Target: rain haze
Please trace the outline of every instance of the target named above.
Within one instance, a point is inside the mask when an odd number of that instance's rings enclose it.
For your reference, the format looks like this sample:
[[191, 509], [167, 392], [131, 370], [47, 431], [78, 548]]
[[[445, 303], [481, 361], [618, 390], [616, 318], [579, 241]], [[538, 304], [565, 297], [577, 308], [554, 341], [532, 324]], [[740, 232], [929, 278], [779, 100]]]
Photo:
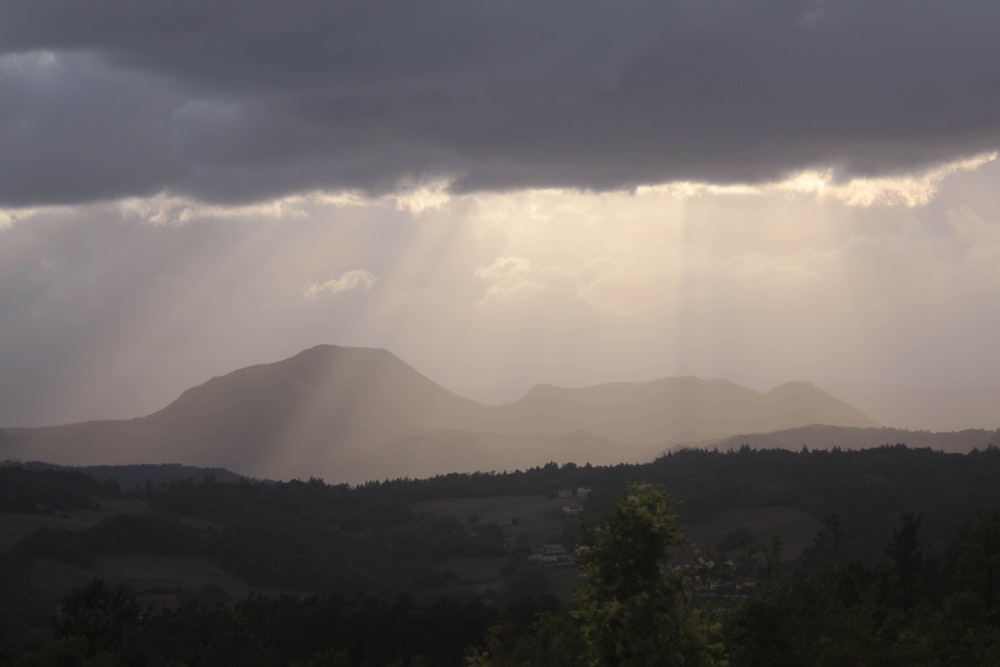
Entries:
[[133, 3], [120, 1], [0, 0], [0, 426], [32, 426], [151, 413], [206, 379], [247, 365], [280, 359], [321, 343], [386, 348], [449, 390], [485, 403], [510, 402], [538, 383], [573, 386], [678, 376], [727, 379], [762, 390], [793, 379], [812, 382], [867, 409], [879, 423], [914, 428], [997, 428], [1000, 378], [1000, 159], [1000, 4], [969, 0], [939, 3], [832, 1], [746, 3], [727, 0], [482, 2], [435, 0]]

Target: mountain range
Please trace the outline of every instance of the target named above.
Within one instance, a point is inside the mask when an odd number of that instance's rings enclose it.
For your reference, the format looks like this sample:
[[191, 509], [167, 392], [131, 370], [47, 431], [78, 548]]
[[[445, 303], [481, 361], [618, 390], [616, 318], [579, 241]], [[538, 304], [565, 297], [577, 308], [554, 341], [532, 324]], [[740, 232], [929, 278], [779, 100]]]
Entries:
[[844, 450], [864, 449], [888, 445], [905, 444], [912, 448], [926, 448], [949, 453], [966, 453], [976, 449], [985, 449], [990, 446], [1000, 446], [1000, 430], [972, 429], [944, 432], [937, 432], [881, 427], [840, 427], [824, 425], [811, 425], [763, 433], [740, 434], [702, 444], [703, 447], [715, 448], [721, 451], [738, 449], [745, 444], [757, 449], [782, 449], [797, 451], [803, 448], [822, 450], [830, 450], [837, 448]]
[[986, 384], [978, 386], [954, 387], [949, 388], [887, 383], [832, 383], [823, 385], [823, 389], [835, 396], [857, 407], [881, 424], [900, 426], [917, 431], [961, 431], [967, 429], [996, 429], [1000, 424], [1000, 386]]
[[249, 475], [279, 479], [321, 477], [330, 482], [356, 482], [390, 477], [423, 477], [441, 473], [521, 469], [549, 461], [604, 464], [650, 460], [673, 445], [717, 440], [738, 433], [766, 432], [816, 424], [850, 427], [873, 427], [877, 424], [853, 407], [808, 383], [788, 383], [763, 394], [728, 381], [681, 377], [634, 383], [611, 383], [576, 389], [539, 385], [512, 403], [492, 407], [461, 397], [430, 380], [387, 350], [319, 345], [282, 361], [246, 367], [192, 388], [158, 412], [136, 419], [95, 421], [41, 428], [0, 429], [0, 458], [38, 459], [65, 465], [168, 463], [227, 468]]

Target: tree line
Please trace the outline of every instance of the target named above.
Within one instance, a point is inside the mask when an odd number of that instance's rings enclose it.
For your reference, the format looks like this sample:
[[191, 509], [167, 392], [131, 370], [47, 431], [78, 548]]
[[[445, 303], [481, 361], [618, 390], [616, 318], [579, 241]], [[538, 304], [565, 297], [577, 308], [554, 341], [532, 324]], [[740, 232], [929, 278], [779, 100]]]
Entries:
[[517, 667], [544, 665], [731, 667], [762, 665], [996, 665], [1000, 654], [1000, 511], [989, 512], [962, 526], [942, 556], [925, 554], [920, 538], [921, 517], [903, 514], [879, 562], [873, 565], [844, 560], [840, 519], [832, 515], [804, 557], [791, 568], [765, 574], [756, 593], [713, 605], [694, 605], [689, 582], [669, 561], [682, 533], [674, 504], [662, 487], [633, 483], [603, 517], [586, 523], [579, 551], [582, 578], [572, 608], [562, 610], [552, 597], [522, 598], [499, 607], [476, 599], [441, 598], [422, 602], [404, 593], [391, 598], [351, 595], [251, 597], [233, 604], [193, 598], [171, 608], [145, 608], [126, 590], [97, 581], [66, 596], [55, 619], [53, 640], [14, 659], [9, 652], [0, 659], [19, 667], [114, 665], [321, 665]]

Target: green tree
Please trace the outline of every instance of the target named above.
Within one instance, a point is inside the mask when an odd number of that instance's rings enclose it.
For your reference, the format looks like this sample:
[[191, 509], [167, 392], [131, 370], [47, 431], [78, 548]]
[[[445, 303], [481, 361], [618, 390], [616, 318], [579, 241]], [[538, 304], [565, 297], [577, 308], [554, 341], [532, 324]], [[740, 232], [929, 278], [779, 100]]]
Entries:
[[681, 533], [677, 514], [664, 489], [647, 484], [634, 484], [608, 515], [594, 525], [585, 524], [579, 558], [583, 582], [578, 589], [578, 609], [575, 613], [579, 619], [589, 664], [595, 667], [616, 666], [628, 667], [711, 664], [710, 653], [699, 619], [691, 610], [681, 575], [667, 563], [671, 550], [679, 541]]

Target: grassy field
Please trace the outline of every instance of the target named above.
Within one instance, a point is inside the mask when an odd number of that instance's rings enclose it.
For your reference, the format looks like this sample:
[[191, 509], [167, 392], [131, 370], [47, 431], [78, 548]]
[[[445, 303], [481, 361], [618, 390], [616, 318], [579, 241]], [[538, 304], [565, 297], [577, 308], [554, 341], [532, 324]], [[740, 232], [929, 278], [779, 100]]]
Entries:
[[[554, 499], [539, 495], [529, 496], [498, 496], [475, 498], [444, 499], [415, 504], [413, 511], [454, 516], [464, 523], [472, 519], [481, 524], [497, 523], [507, 537], [521, 538], [533, 551], [548, 543], [562, 543], [568, 521], [561, 516], [562, 506], [575, 499]], [[481, 593], [501, 580], [500, 568], [508, 561], [507, 557], [485, 557], [481, 558], [455, 558], [445, 562], [443, 567], [452, 571], [462, 580], [472, 587], [471, 591]], [[546, 568], [545, 576], [553, 593], [566, 603], [572, 600], [572, 592], [578, 581], [576, 567]]]
[[541, 495], [531, 496], [495, 496], [476, 498], [443, 499], [413, 504], [413, 511], [440, 514], [449, 514], [455, 516], [464, 522], [475, 516], [480, 523], [496, 523], [503, 527], [510, 525], [513, 518], [524, 521], [537, 518], [554, 509], [560, 509], [568, 501], [563, 499], [551, 499]]
[[233, 595], [245, 595], [256, 590], [239, 579], [224, 571], [210, 559], [169, 557], [143, 554], [108, 554], [95, 559], [95, 570], [108, 579], [128, 585], [137, 591], [176, 590], [196, 590], [209, 586], [219, 587]]
[[[50, 600], [59, 600], [64, 594], [97, 578], [128, 586], [142, 596], [153, 598], [165, 592], [197, 591], [209, 586], [220, 588], [233, 596], [243, 596], [254, 590], [242, 581], [223, 571], [209, 559], [176, 558], [139, 554], [106, 554], [94, 556], [89, 567], [79, 567], [49, 557], [37, 558], [32, 562], [31, 584]], [[140, 514], [148, 508], [142, 500], [123, 498], [119, 499], [101, 499], [99, 509], [64, 512], [56, 515], [0, 513], [0, 550], [9, 550], [20, 540], [41, 528], [73, 530], [83, 530], [117, 514]]]
[[115, 514], [131, 513], [135, 514], [145, 512], [146, 506], [143, 501], [136, 499], [101, 499], [99, 509], [89, 510], [78, 510], [49, 515], [43, 514], [0, 513], [0, 550], [4, 551], [8, 550], [21, 539], [33, 533], [40, 528], [74, 530], [80, 530], [91, 526]]
[[210, 586], [219, 588], [234, 596], [243, 596], [257, 590], [222, 570], [209, 559], [178, 558], [141, 554], [106, 554], [95, 557], [91, 566], [86, 568], [71, 565], [52, 558], [39, 558], [34, 561], [31, 577], [31, 584], [50, 599], [56, 601], [72, 589], [82, 586], [96, 578], [102, 578], [111, 583], [126, 585], [142, 597], [154, 597], [164, 593], [193, 592]]
[[553, 499], [540, 495], [528, 496], [494, 496], [478, 498], [463, 498], [434, 500], [413, 505], [413, 511], [455, 516], [464, 523], [474, 518], [480, 524], [497, 523], [503, 530], [505, 535], [524, 538], [532, 549], [536, 549], [549, 542], [556, 541], [566, 528], [566, 520], [551, 514], [560, 512], [563, 505], [576, 501], [571, 499]]
[[92, 513], [100, 515], [100, 519], [112, 514], [140, 514], [146, 511], [147, 505], [143, 500], [135, 498], [116, 498], [110, 499], [106, 498], [99, 501], [99, 509]]
[[33, 533], [40, 528], [75, 530], [79, 530], [92, 525], [93, 521], [78, 515], [68, 515], [64, 516], [54, 515], [3, 513], [0, 517], [0, 550], [7, 551], [23, 538]]

